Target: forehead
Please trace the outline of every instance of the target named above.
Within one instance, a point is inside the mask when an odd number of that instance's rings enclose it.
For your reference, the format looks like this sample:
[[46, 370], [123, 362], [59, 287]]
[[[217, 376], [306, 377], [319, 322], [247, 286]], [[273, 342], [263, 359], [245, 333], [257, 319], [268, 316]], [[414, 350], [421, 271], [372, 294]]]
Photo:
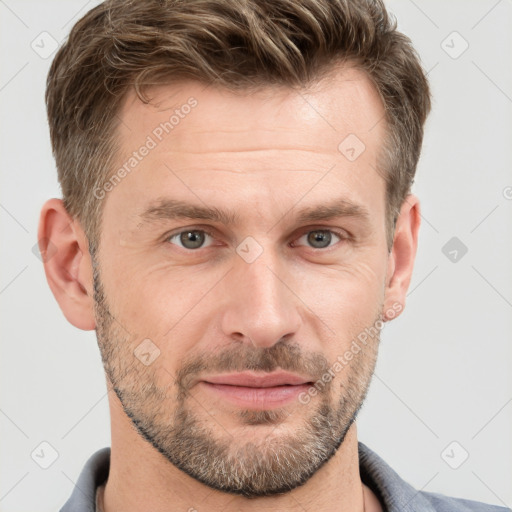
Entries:
[[[384, 108], [377, 91], [365, 72], [353, 67], [340, 67], [325, 78], [311, 85], [308, 89], [296, 90], [282, 86], [271, 86], [250, 91], [235, 91], [212, 85], [208, 86], [192, 81], [151, 88], [148, 93], [151, 102], [144, 104], [133, 91], [128, 92], [120, 112], [119, 134], [123, 149], [130, 150], [138, 141], [137, 136], [151, 134], [168, 150], [194, 146], [203, 152], [259, 147], [264, 143], [266, 148], [281, 147], [287, 141], [294, 147], [302, 146], [306, 149], [337, 149], [338, 144], [350, 133], [356, 134], [370, 144], [377, 142], [384, 125]], [[248, 133], [255, 135], [252, 146], [247, 137]], [[167, 128], [158, 129], [162, 122]], [[210, 137], [213, 130], [216, 138]], [[242, 148], [237, 147], [242, 142]]]
[[[381, 206], [385, 184], [375, 169], [385, 133], [384, 109], [377, 91], [364, 72], [353, 68], [344, 68], [307, 89], [299, 90], [274, 86], [252, 91], [235, 92], [222, 88], [191, 82], [155, 87], [148, 91], [151, 101], [145, 105], [132, 91], [126, 98], [119, 114], [118, 140], [119, 144], [118, 165], [113, 173], [124, 165], [123, 179], [109, 195], [107, 204], [123, 201], [135, 216], [146, 210], [149, 203], [160, 197], [207, 202], [212, 206], [259, 204], [262, 210], [271, 205], [275, 215], [279, 209], [287, 208], [286, 201], [295, 202], [314, 184], [315, 190], [307, 194], [308, 198], [340, 197], [340, 191], [349, 200]], [[308, 202], [304, 201], [301, 206], [308, 207]]]

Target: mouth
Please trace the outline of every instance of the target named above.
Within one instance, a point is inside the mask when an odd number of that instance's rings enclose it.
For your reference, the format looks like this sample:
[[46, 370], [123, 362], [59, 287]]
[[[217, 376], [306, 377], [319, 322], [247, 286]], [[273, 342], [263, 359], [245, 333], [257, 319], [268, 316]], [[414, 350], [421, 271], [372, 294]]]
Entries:
[[313, 385], [312, 381], [301, 376], [284, 372], [261, 375], [245, 372], [243, 373], [208, 377], [199, 383], [205, 390], [236, 406], [259, 410], [270, 409], [286, 405], [294, 401], [300, 393], [304, 392]]

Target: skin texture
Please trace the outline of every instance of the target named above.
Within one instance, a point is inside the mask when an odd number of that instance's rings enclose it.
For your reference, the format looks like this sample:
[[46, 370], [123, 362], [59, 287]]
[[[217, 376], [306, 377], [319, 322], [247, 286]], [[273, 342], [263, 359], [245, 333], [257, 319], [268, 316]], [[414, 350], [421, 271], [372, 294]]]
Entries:
[[[363, 511], [379, 510], [378, 500], [359, 478], [355, 417], [368, 389], [377, 356], [379, 335], [370, 336], [326, 385], [305, 403], [296, 400], [282, 407], [249, 409], [231, 404], [200, 382], [208, 376], [250, 369], [260, 374], [282, 368], [317, 382], [349, 350], [358, 335], [402, 313], [416, 252], [420, 210], [418, 199], [410, 194], [400, 208], [391, 253], [386, 247], [385, 182], [375, 169], [385, 133], [383, 104], [366, 76], [356, 69], [340, 68], [328, 79], [300, 92], [279, 87], [238, 94], [191, 82], [152, 89], [150, 104], [143, 104], [133, 92], [127, 96], [119, 118], [120, 168], [170, 114], [193, 98], [197, 103], [104, 198], [104, 211], [98, 252], [92, 260], [80, 223], [68, 216], [59, 199], [48, 200], [41, 213], [39, 236], [43, 256], [49, 239], [58, 252], [44, 263], [48, 281], [68, 321], [82, 329], [96, 329], [109, 389], [112, 436], [111, 468], [104, 495], [105, 511], [274, 510]], [[169, 198], [237, 213], [236, 224], [200, 219], [171, 219], [143, 213]], [[306, 223], [298, 219], [299, 209], [318, 207], [342, 198], [358, 206], [367, 216], [348, 215]], [[357, 134], [366, 149], [352, 162], [337, 149], [348, 134]], [[205, 244], [198, 249], [183, 248], [180, 232], [192, 232]], [[150, 364], [143, 364], [136, 354], [145, 339], [144, 351], [152, 353]], [[241, 257], [240, 247], [259, 254], [251, 263]], [[329, 241], [323, 249], [313, 234]], [[212, 234], [202, 237], [201, 228]]]

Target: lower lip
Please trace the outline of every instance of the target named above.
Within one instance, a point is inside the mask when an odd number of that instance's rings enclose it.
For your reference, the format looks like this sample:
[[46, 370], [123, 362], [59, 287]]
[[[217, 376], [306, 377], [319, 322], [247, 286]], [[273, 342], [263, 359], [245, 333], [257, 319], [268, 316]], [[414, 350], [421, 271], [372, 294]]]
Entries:
[[284, 406], [295, 400], [299, 394], [308, 390], [311, 384], [293, 385], [286, 385], [262, 388], [256, 388], [219, 384], [215, 384], [204, 381], [200, 383], [206, 388], [220, 396], [235, 405], [256, 409], [267, 409]]

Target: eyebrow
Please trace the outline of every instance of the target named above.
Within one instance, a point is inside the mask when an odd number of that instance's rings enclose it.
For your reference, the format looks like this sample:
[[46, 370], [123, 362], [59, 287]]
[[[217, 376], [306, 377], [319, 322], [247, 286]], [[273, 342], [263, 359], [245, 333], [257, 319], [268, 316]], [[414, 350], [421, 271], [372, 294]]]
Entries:
[[[140, 214], [140, 218], [146, 222], [150, 223], [163, 220], [177, 220], [181, 219], [206, 220], [230, 226], [240, 224], [240, 217], [236, 212], [203, 205], [199, 205], [175, 199], [165, 198], [152, 203]], [[364, 207], [344, 198], [340, 198], [325, 204], [306, 207], [297, 211], [296, 216], [298, 222], [302, 223], [326, 220], [343, 217], [354, 217], [367, 222], [370, 216], [368, 210]], [[292, 207], [283, 217], [289, 214], [296, 207]]]

